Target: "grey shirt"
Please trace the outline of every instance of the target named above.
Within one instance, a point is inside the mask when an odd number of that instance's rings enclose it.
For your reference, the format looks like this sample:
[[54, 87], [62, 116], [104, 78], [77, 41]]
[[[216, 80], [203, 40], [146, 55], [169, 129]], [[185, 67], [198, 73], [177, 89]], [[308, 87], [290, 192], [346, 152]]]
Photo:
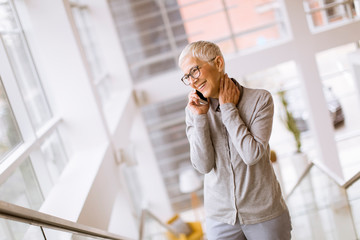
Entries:
[[236, 83], [241, 90], [240, 100], [238, 104], [228, 103], [220, 105], [218, 99], [209, 98], [210, 106], [209, 111], [205, 114], [197, 115], [192, 113], [190, 109], [186, 108], [186, 131], [190, 146], [191, 161], [195, 169], [205, 175], [204, 182], [204, 202], [206, 217], [225, 223], [234, 225], [238, 216], [240, 224], [253, 224], [269, 220], [282, 214], [287, 208], [282, 196], [281, 190], [270, 161], [270, 148], [268, 143], [271, 135], [274, 108], [272, 96], [268, 91], [261, 89], [252, 89], [243, 87]]

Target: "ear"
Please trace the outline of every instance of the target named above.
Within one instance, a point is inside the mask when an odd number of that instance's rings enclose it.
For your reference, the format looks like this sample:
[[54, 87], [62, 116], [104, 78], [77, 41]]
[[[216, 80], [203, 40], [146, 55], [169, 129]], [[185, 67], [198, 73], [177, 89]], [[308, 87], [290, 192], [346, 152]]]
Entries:
[[214, 63], [219, 72], [223, 72], [224, 70], [224, 66], [225, 66], [223, 57], [219, 56], [218, 56], [214, 59]]

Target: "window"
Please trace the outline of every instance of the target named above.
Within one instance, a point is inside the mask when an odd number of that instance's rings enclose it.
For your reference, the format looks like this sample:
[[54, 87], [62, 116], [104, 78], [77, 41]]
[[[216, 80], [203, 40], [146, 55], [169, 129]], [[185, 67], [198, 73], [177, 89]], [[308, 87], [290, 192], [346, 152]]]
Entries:
[[0, 199], [3, 201], [9, 202], [20, 206], [35, 209], [39, 209], [44, 199], [35, 175], [30, 159], [26, 159], [11, 175], [5, 182], [0, 185]]
[[19, 22], [14, 11], [14, 7], [10, 1], [5, 1], [0, 5], [1, 17], [1, 39], [10, 63], [18, 85], [23, 97], [34, 128], [37, 130], [48, 121], [50, 120], [51, 116], [50, 108], [49, 107], [36, 70], [32, 63], [32, 59], [24, 36]]
[[248, 0], [244, 1], [232, 0], [166, 0], [162, 1], [150, 0], [141, 1], [123, 0], [110, 0], [109, 2], [120, 40], [126, 56], [134, 82], [140, 82], [166, 71], [173, 70], [177, 65], [177, 59], [180, 52], [187, 43], [198, 40], [209, 40], [217, 43], [225, 53], [231, 53], [248, 49], [263, 47], [275, 41], [283, 39], [287, 36], [287, 31], [282, 7], [279, 1], [254, 1]]
[[39, 209], [42, 203], [65, 166], [67, 159], [57, 128], [60, 123], [59, 119], [54, 118], [34, 62], [22, 27], [16, 11], [17, 7], [23, 7], [23, 0], [9, 1], [2, 0], [0, 4], [0, 117], [1, 124], [0, 137], [0, 199], [18, 205], [34, 209]]
[[[31, 162], [28, 157], [7, 179], [7, 180], [0, 185], [0, 200], [12, 203], [20, 206], [34, 209], [38, 210], [43, 202], [44, 198], [41, 191]], [[0, 230], [1, 236], [7, 236], [6, 240], [7, 239], [23, 239], [24, 235], [29, 227], [30, 226], [26, 224], [22, 224], [17, 222], [4, 220], [2, 219], [0, 222]]]
[[22, 142], [22, 139], [18, 129], [16, 120], [15, 119], [7, 98], [4, 88], [2, 84], [1, 77], [0, 79], [0, 127], [1, 125], [0, 132], [0, 163], [5, 157], [8, 153]]
[[341, 23], [348, 23], [355, 19], [359, 19], [360, 13], [360, 1], [358, 0], [349, 1], [341, 0], [303, 0], [304, 6], [305, 11], [308, 17], [308, 22], [312, 30], [320, 29], [327, 26], [335, 25]]
[[59, 177], [67, 162], [67, 157], [64, 151], [63, 152], [62, 144], [61, 140], [57, 132], [54, 132], [44, 141], [40, 148], [41, 152], [42, 152], [43, 158], [51, 179], [53, 184], [54, 184]]
[[71, 0], [70, 3], [72, 14], [73, 19], [75, 23], [78, 35], [80, 39], [82, 48], [88, 64], [92, 80], [94, 85], [95, 85], [103, 105], [107, 103], [114, 90], [114, 84], [110, 78], [106, 68], [101, 58], [99, 47], [97, 41], [96, 35], [92, 26], [91, 21], [91, 17], [88, 6], [80, 0]]

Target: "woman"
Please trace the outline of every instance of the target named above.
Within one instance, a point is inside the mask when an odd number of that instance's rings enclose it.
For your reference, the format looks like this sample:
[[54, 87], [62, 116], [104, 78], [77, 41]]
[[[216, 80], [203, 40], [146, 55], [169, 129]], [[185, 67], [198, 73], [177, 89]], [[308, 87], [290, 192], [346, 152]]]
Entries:
[[[179, 66], [184, 74], [181, 80], [193, 89], [189, 94], [186, 112], [187, 135], [190, 145], [191, 162], [196, 170], [205, 175], [204, 186], [204, 201], [206, 216], [206, 231], [208, 239], [224, 239], [228, 240], [237, 239], [271, 240], [276, 239], [286, 240], [291, 239], [291, 222], [287, 207], [282, 197], [280, 186], [277, 180], [270, 161], [270, 150], [269, 143], [272, 127], [274, 106], [271, 94], [267, 90], [257, 89], [250, 89], [242, 86], [225, 74], [225, 64], [223, 56], [218, 46], [214, 43], [203, 41], [199, 41], [190, 44], [184, 48], [179, 58]], [[208, 102], [202, 104], [196, 90], [203, 94]]]

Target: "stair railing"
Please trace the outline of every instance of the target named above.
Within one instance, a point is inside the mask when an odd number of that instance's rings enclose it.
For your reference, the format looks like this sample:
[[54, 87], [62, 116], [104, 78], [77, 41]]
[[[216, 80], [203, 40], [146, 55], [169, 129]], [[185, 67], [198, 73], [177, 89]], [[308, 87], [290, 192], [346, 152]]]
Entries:
[[72, 234], [78, 234], [87, 237], [99, 239], [122, 240], [135, 240], [128, 238], [124, 237], [102, 230], [66, 220], [30, 209], [22, 207], [2, 201], [0, 201], [0, 218], [6, 219], [39, 227], [45, 240], [47, 239], [46, 234], [44, 230], [46, 228], [56, 230], [60, 232], [66, 232]]

